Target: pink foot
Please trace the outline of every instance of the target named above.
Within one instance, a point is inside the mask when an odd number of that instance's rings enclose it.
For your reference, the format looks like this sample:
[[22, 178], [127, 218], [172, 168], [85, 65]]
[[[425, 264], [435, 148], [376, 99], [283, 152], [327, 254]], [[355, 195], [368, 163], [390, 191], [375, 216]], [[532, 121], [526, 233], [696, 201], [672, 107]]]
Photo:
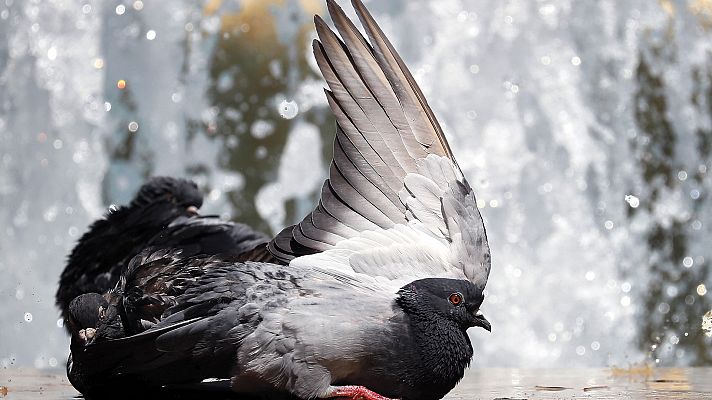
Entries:
[[340, 397], [347, 398], [350, 400], [394, 400], [378, 394], [362, 386], [337, 386], [334, 391], [327, 396], [329, 398]]

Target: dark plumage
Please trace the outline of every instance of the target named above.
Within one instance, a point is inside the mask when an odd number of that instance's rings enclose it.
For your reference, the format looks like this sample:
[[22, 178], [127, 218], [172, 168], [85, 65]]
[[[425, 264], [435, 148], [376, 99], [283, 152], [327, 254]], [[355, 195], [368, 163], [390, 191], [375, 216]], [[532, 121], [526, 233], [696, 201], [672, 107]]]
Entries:
[[142, 186], [130, 204], [111, 210], [102, 218], [94, 222], [73, 249], [68, 258], [67, 264], [60, 277], [59, 286], [56, 296], [56, 302], [66, 320], [70, 301], [79, 295], [86, 293], [104, 293], [116, 284], [122, 268], [132, 257], [145, 247], [147, 242], [169, 224], [177, 217], [194, 214], [202, 204], [202, 196], [194, 182], [188, 180], [166, 177], [154, 177]]
[[[104, 386], [103, 379], [120, 376], [154, 386], [200, 381], [206, 378], [231, 378], [233, 390], [240, 392], [287, 392], [302, 398], [331, 397], [353, 385], [364, 386], [386, 396], [407, 399], [436, 399], [445, 395], [462, 377], [473, 353], [466, 331], [469, 327], [480, 326], [489, 329], [489, 323], [477, 313], [483, 300], [482, 290], [466, 280], [436, 278], [417, 280], [393, 291], [367, 276], [353, 276], [312, 268], [297, 268], [261, 263], [242, 263], [211, 257], [183, 257], [171, 251], [159, 251], [138, 256], [122, 277], [123, 296], [117, 304], [126, 311], [126, 319], [141, 327], [140, 321], [150, 320], [152, 327], [126, 338], [104, 342], [100, 333], [111, 320], [99, 321], [96, 342], [72, 353], [75, 360], [90, 360], [92, 381]], [[87, 376], [87, 369], [75, 368], [69, 375]]]
[[144, 184], [130, 204], [109, 212], [105, 217], [93, 223], [88, 232], [83, 235], [71, 253], [61, 277], [56, 299], [63, 316], [67, 318], [67, 305], [75, 297], [84, 293], [105, 293], [116, 285], [122, 270], [134, 256], [146, 247], [161, 247], [182, 249], [185, 255], [229, 253], [238, 254], [247, 251], [269, 239], [263, 234], [255, 231], [245, 225], [222, 220], [216, 217], [197, 216], [197, 210], [202, 204], [202, 197], [195, 183], [189, 180], [166, 177], [155, 177]]
[[102, 310], [108, 308], [108, 303], [102, 295], [95, 293], [87, 293], [76, 297], [69, 303], [66, 324], [67, 328], [71, 335], [72, 340], [71, 347], [82, 346], [94, 338], [95, 330]]
[[[104, 297], [96, 293], [87, 293], [78, 296], [71, 301], [68, 306], [66, 321], [66, 327], [71, 336], [70, 348], [72, 352], [79, 351], [89, 342], [93, 341], [95, 337], [96, 329], [100, 319], [100, 315], [108, 307], [108, 303]], [[74, 364], [71, 354], [67, 362], [67, 374], [70, 381], [74, 387], [81, 391], [85, 390], [86, 384], [86, 373], [82, 372], [87, 369]], [[70, 375], [71, 370], [77, 371]]]
[[213, 255], [222, 254], [239, 255], [252, 250], [267, 242], [270, 238], [263, 233], [259, 232], [244, 224], [223, 220], [215, 216], [192, 216], [186, 217], [182, 216], [177, 218], [147, 242], [145, 247], [168, 248], [182, 251], [183, 256], [189, 256], [203, 254]]

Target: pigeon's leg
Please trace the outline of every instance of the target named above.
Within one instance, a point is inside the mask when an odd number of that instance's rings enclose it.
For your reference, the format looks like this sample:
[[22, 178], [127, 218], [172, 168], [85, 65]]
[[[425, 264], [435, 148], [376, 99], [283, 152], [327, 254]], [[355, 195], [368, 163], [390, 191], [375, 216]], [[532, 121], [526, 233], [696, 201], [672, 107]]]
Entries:
[[332, 389], [324, 398], [347, 398], [351, 400], [394, 400], [378, 394], [362, 386], [337, 386]]

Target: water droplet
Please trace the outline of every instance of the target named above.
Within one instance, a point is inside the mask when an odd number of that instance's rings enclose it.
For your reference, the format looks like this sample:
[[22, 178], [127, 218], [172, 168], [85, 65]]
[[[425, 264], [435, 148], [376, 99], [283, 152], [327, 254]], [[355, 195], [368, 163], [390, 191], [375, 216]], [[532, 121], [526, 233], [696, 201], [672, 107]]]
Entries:
[[638, 207], [640, 203], [639, 198], [633, 195], [627, 195], [625, 196], [625, 200], [629, 205], [629, 206], [633, 208], [637, 208]]
[[299, 110], [296, 102], [292, 101], [283, 100], [279, 106], [279, 112], [281, 117], [287, 119], [293, 119], [297, 115]]
[[576, 351], [576, 352], [579, 356], [583, 356], [585, 354], [586, 350], [584, 346], [577, 346]]
[[702, 283], [697, 286], [696, 291], [699, 296], [705, 296], [707, 292], [707, 288], [706, 288], [705, 284]]
[[156, 38], [156, 34], [155, 30], [150, 30], [146, 32], [146, 38], [149, 40], [154, 40]]
[[668, 303], [664, 302], [663, 302], [658, 305], [658, 311], [662, 314], [666, 314], [670, 311], [670, 307]]
[[128, 124], [128, 130], [133, 133], [134, 132], [136, 132], [139, 128], [138, 122], [132, 121]]
[[704, 315], [702, 319], [702, 323], [701, 327], [707, 337], [712, 337], [712, 310], [710, 310]]
[[125, 9], [126, 10], [124, 5], [118, 5], [117, 7], [116, 5], [115, 11], [117, 15], [123, 15], [125, 13]]
[[581, 63], [581, 59], [577, 56], [575, 56], [571, 58], [571, 61], [572, 65], [577, 66], [579, 66]]
[[24, 320], [27, 322], [32, 322], [33, 318], [33, 316], [30, 312], [26, 312], [24, 315]]
[[56, 322], [56, 326], [59, 328], [63, 328], [64, 326], [64, 322], [62, 318], [59, 318]]
[[138, 0], [133, 3], [133, 8], [138, 11], [142, 10], [144, 6], [144, 3], [140, 0]]
[[629, 306], [631, 304], [631, 300], [629, 296], [623, 296], [620, 301], [621, 305], [625, 307]]
[[252, 124], [250, 128], [250, 132], [252, 136], [258, 139], [263, 139], [268, 136], [274, 131], [274, 127], [272, 123], [267, 121], [261, 120], [257, 120]]
[[678, 289], [676, 286], [670, 285], [666, 288], [666, 293], [668, 297], [672, 298], [676, 296], [678, 293]]
[[683, 266], [686, 266], [684, 267], [689, 268], [693, 266], [694, 262], [692, 257], [688, 256], [686, 256], [683, 260]]

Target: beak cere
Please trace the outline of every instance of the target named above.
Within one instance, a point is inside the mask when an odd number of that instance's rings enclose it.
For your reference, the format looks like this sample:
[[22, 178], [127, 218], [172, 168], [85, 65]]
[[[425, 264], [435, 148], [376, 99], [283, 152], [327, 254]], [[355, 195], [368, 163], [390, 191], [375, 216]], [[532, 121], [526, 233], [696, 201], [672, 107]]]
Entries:
[[483, 328], [488, 331], [491, 332], [491, 325], [490, 323], [479, 310], [474, 316], [475, 320], [475, 326], [477, 326]]
[[187, 206], [186, 210], [189, 214], [194, 215], [198, 215], [198, 208], [195, 206], [192, 205], [188, 207]]

